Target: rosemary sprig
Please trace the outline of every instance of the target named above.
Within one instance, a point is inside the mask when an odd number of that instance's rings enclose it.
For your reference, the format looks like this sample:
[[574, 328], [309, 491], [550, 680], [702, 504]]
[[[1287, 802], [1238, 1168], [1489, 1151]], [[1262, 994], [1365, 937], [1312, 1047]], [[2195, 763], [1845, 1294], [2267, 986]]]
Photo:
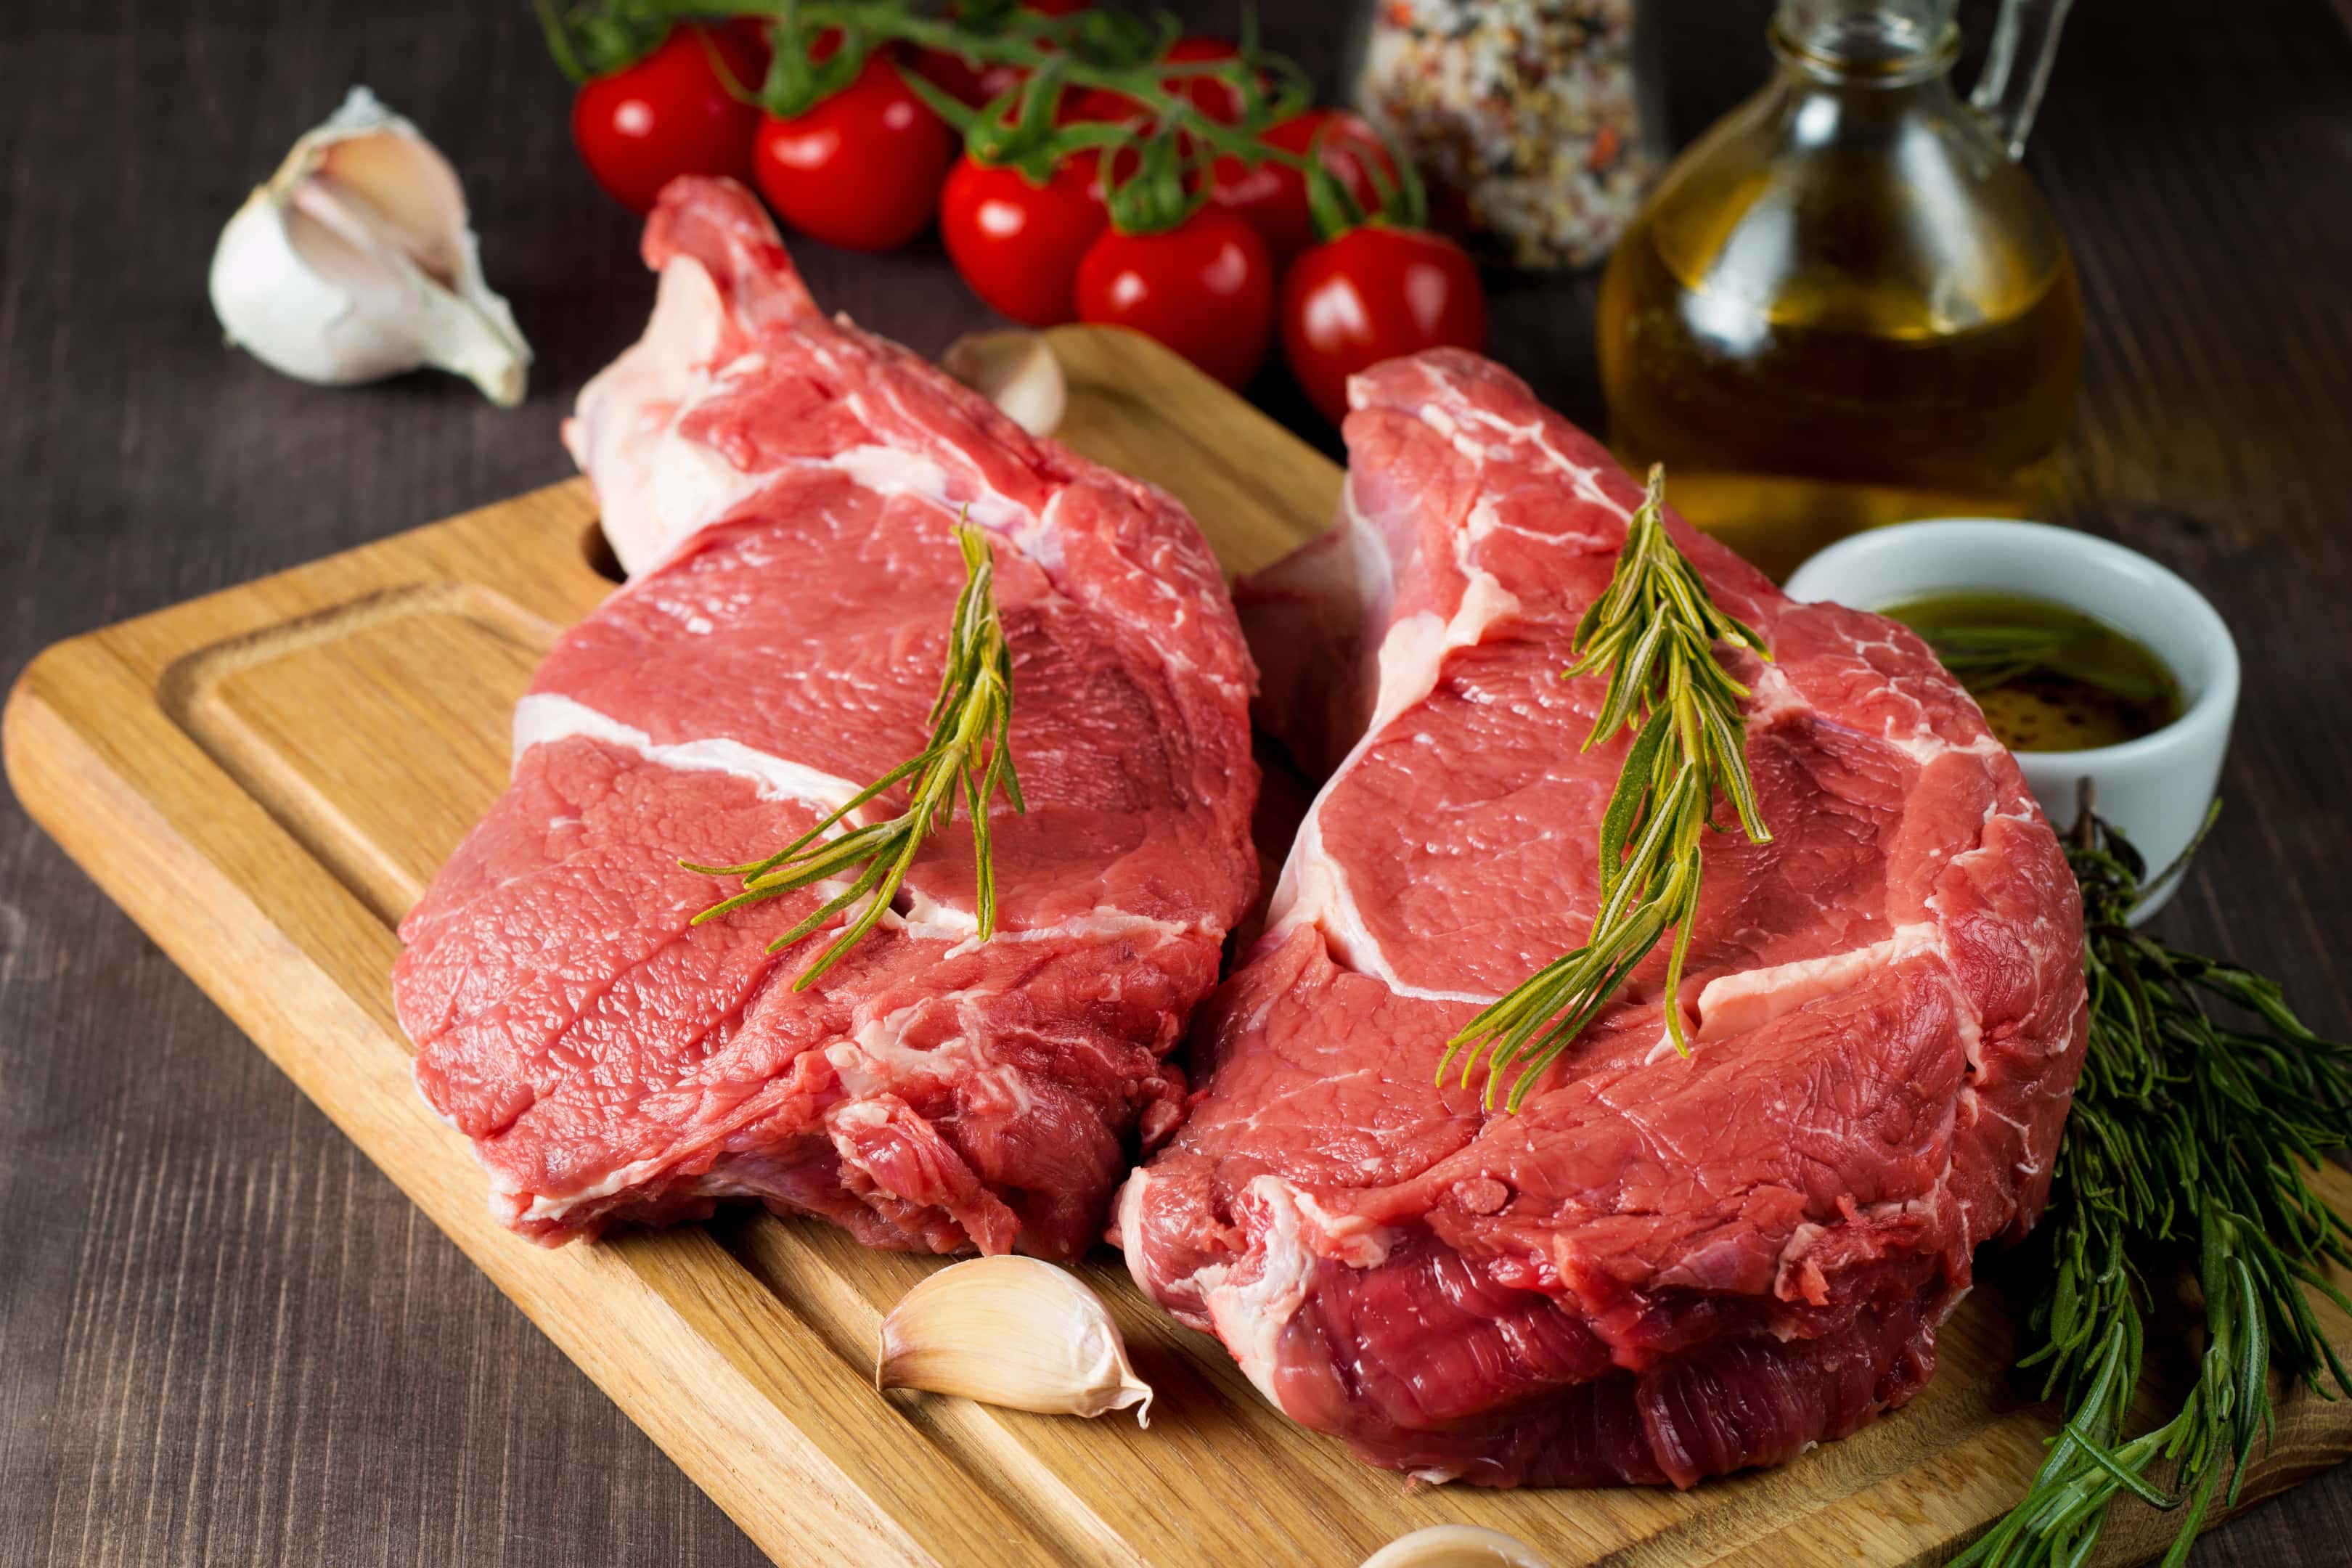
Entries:
[[[2021, 1364], [2045, 1366], [2043, 1393], [2068, 1400], [2069, 1418], [2024, 1498], [1955, 1562], [1993, 1568], [2054, 1568], [2087, 1561], [2112, 1500], [2126, 1491], [2181, 1516], [2167, 1565], [2181, 1563], [2216, 1495], [2234, 1505], [2252, 1452], [2274, 1424], [2268, 1376], [2274, 1366], [2326, 1398], [2352, 1387], [2313, 1310], [2305, 1287], [2352, 1310], [2322, 1269], [2329, 1261], [2352, 1267], [2352, 1226], [2308, 1183], [2328, 1149], [2352, 1143], [2352, 1047], [2318, 1037], [2298, 1019], [2274, 983], [2235, 965], [2180, 952], [2130, 928], [2132, 910], [2189, 858], [2147, 883], [2140, 856], [2086, 805], [2068, 857], [2084, 894], [2089, 1042], [2044, 1223], [2049, 1268], [2028, 1321], [2042, 1342]], [[2195, 1257], [2206, 1338], [2194, 1384], [2169, 1419], [2128, 1441], [2122, 1433], [2142, 1366], [2143, 1311], [2156, 1306], [2150, 1280], [2170, 1281], [2184, 1253]], [[2168, 1491], [2156, 1479], [2166, 1464], [2176, 1466]], [[2217, 1019], [2214, 1005], [2224, 1004], [2240, 1021]]]
[[1664, 524], [1664, 468], [1652, 467], [1645, 500], [1630, 520], [1612, 583], [1579, 620], [1564, 679], [1607, 670], [1607, 694], [1583, 745], [1587, 751], [1631, 727], [1637, 730], [1602, 821], [1598, 844], [1601, 900], [1586, 944], [1546, 964], [1452, 1037], [1437, 1071], [1441, 1083], [1458, 1054], [1465, 1087], [1483, 1058], [1491, 1109], [1504, 1073], [1518, 1068], [1506, 1103], [1516, 1112], [1538, 1077], [1606, 1005], [1626, 977], [1672, 927], [1675, 931], [1665, 983], [1667, 1030], [1679, 1052], [1690, 1052], [1675, 997], [1687, 952], [1700, 888], [1702, 828], [1711, 828], [1714, 795], [1727, 796], [1750, 842], [1769, 842], [1746, 765], [1740, 701], [1748, 692], [1716, 658], [1716, 644], [1727, 643], [1771, 658], [1759, 635], [1714, 605], [1700, 578], [1674, 544]]
[[1980, 696], [2029, 674], [2041, 670], [2087, 639], [2088, 633], [2056, 627], [2025, 626], [1939, 626], [1921, 633], [1948, 671], [1959, 679], [1971, 695]]
[[[991, 801], [1000, 793], [1016, 813], [1026, 812], [1008, 741], [1013, 694], [1010, 657], [993, 595], [993, 552], [982, 531], [962, 519], [954, 527], [968, 577], [954, 610], [940, 690], [929, 713], [929, 744], [841, 805], [800, 838], [764, 859], [727, 867], [679, 861], [686, 870], [741, 879], [742, 891], [699, 912], [690, 923], [699, 925], [748, 905], [858, 869], [850, 885], [769, 945], [772, 953], [796, 943], [863, 899], [864, 908], [794, 982], [796, 991], [809, 986], [865, 936], [889, 909], [923, 841], [952, 820], [960, 790], [967, 802], [974, 846], [978, 936], [984, 942], [994, 932], [995, 901], [989, 816]], [[906, 779], [909, 780], [908, 810], [896, 817], [826, 837], [854, 812]]]

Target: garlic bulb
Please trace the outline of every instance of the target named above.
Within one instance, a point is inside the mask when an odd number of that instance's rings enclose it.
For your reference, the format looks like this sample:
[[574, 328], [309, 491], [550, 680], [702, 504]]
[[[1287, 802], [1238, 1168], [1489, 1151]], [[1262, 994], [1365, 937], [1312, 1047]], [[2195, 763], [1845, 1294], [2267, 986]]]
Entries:
[[905, 1294], [882, 1323], [876, 1374], [877, 1389], [903, 1387], [961, 1395], [984, 1403], [1035, 1412], [1089, 1416], [1135, 1405], [1139, 1424], [1147, 1426], [1152, 1390], [1134, 1375], [1120, 1336], [1101, 1300], [1071, 1273], [1039, 1259], [1006, 1255], [966, 1260], [936, 1272]]
[[967, 334], [950, 346], [940, 363], [950, 375], [988, 397], [1003, 413], [1033, 436], [1048, 437], [1059, 426], [1066, 409], [1066, 383], [1060, 363], [1044, 336], [1018, 330]]
[[372, 381], [427, 364], [466, 375], [501, 407], [521, 401], [531, 355], [508, 305], [483, 280], [461, 186], [452, 167], [408, 121], [390, 111], [364, 87], [354, 87], [334, 116], [299, 140], [268, 183], [257, 188], [222, 232], [209, 274], [212, 302], [230, 341], [285, 374], [324, 385]]
[[1364, 1561], [1360, 1568], [1550, 1568], [1549, 1561], [1515, 1537], [1489, 1529], [1454, 1524], [1427, 1527], [1395, 1540]]

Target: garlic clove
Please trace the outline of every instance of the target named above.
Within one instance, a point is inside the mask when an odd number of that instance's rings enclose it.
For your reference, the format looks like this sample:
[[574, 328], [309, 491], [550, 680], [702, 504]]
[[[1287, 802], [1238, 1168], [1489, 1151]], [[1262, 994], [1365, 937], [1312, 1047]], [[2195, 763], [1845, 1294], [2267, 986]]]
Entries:
[[1003, 331], [965, 335], [949, 347], [940, 363], [949, 374], [988, 397], [998, 408], [1033, 436], [1048, 437], [1060, 425], [1066, 409], [1066, 384], [1064, 372], [1049, 343], [1042, 335], [1028, 331]]
[[904, 1295], [882, 1323], [876, 1373], [877, 1389], [905, 1387], [969, 1397], [982, 1403], [1041, 1413], [1088, 1416], [1134, 1405], [1139, 1424], [1146, 1426], [1152, 1390], [1135, 1375], [1119, 1334], [1101, 1300], [1070, 1272], [1034, 1258], [1004, 1255], [966, 1260], [936, 1272]]
[[464, 374], [501, 407], [521, 401], [531, 355], [506, 302], [483, 279], [461, 184], [447, 161], [408, 121], [390, 111], [364, 88], [354, 88], [335, 115], [299, 141], [271, 179], [255, 190], [223, 230], [209, 275], [212, 301], [229, 340], [283, 374], [320, 384], [350, 384], [429, 365]]
[[1365, 1560], [1360, 1568], [1552, 1568], [1548, 1559], [1517, 1539], [1496, 1531], [1464, 1525], [1451, 1524], [1428, 1527], [1398, 1538]]

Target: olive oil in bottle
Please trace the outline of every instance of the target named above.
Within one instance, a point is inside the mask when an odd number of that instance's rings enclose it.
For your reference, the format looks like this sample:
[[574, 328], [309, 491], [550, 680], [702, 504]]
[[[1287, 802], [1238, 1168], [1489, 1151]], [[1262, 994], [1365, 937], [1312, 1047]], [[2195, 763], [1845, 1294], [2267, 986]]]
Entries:
[[[2082, 331], [2076, 275], [2054, 218], [2011, 155], [2029, 123], [2040, 63], [2018, 61], [2018, 35], [1997, 42], [1974, 108], [1955, 98], [1947, 76], [1957, 48], [1951, 0], [1784, 0], [1771, 36], [1780, 64], [1774, 82], [1686, 152], [1615, 250], [1601, 286], [1598, 339], [1612, 442], [1633, 472], [1664, 461], [1678, 510], [1779, 578], [1824, 544], [1866, 527], [1929, 515], [2022, 515], [2044, 501], [2075, 392]], [[2048, 0], [2011, 0], [2003, 26], [2027, 26]]]

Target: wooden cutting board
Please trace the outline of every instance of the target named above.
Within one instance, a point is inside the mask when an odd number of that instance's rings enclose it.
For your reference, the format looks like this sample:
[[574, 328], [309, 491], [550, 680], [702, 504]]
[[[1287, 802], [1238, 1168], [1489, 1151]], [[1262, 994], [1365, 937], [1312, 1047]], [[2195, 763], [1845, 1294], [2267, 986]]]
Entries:
[[[1400, 1533], [1443, 1521], [1485, 1524], [1522, 1537], [1557, 1566], [1938, 1562], [2000, 1511], [2033, 1471], [2053, 1413], [2013, 1393], [2011, 1318], [1989, 1289], [1967, 1301], [1942, 1333], [1937, 1376], [1906, 1410], [1785, 1468], [1675, 1492], [1412, 1490], [1274, 1414], [1216, 1344], [1151, 1310], [1107, 1252], [1082, 1269], [1112, 1306], [1157, 1399], [1148, 1432], [1122, 1415], [1089, 1422], [993, 1410], [955, 1399], [873, 1392], [869, 1376], [880, 1314], [935, 1261], [863, 1251], [832, 1227], [742, 1213], [718, 1223], [543, 1251], [496, 1226], [470, 1150], [415, 1094], [388, 991], [396, 921], [507, 781], [509, 710], [552, 638], [609, 593], [590, 490], [576, 480], [58, 645], [25, 672], [5, 710], [6, 769], [25, 806], [383, 1170], [779, 1563], [848, 1564], [1109, 1563], [1196, 1568], [1284, 1563], [1347, 1568]], [[1152, 342], [1127, 334], [1070, 327], [1052, 334], [1073, 383], [1064, 439], [1087, 455], [1163, 485], [1189, 503], [1229, 569], [1259, 568], [1325, 526], [1340, 479], [1332, 464]], [[2352, 1453], [2352, 1407], [2294, 1395], [2246, 1498], [2260, 1499]], [[2112, 1521], [2102, 1562], [2137, 1562], [2168, 1537], [2168, 1523], [2137, 1504]], [[2323, 1307], [2334, 1340], [2352, 1358], [2352, 1324]], [[2329, 1173], [2336, 1201], [2352, 1201], [2352, 1183]]]

